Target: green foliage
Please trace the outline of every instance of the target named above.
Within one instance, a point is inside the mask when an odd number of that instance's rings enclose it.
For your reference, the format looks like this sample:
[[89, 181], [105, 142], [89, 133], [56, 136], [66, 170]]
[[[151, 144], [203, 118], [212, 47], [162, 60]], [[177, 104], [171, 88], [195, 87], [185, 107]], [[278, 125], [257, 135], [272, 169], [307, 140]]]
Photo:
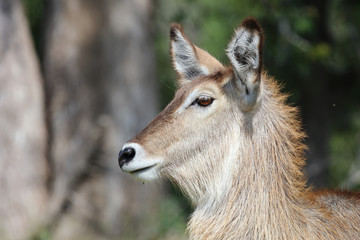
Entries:
[[[162, 200], [160, 204], [160, 208], [156, 215], [146, 215], [142, 217], [148, 218], [146, 222], [150, 223], [152, 228], [143, 236], [139, 236], [137, 232], [127, 232], [123, 233], [121, 238], [122, 240], [143, 239], [186, 239], [186, 225], [187, 211], [182, 207], [184, 206], [182, 200], [174, 195], [175, 196], [170, 196], [166, 199]], [[35, 239], [38, 240], [43, 240], [41, 239]]]
[[161, 206], [159, 216], [160, 221], [159, 222], [158, 227], [159, 237], [169, 234], [170, 229], [172, 234], [180, 235], [184, 235], [186, 231], [186, 220], [187, 216], [185, 215], [185, 211], [180, 207], [182, 206], [178, 198], [172, 197], [161, 203]]
[[31, 237], [31, 240], [50, 240], [52, 239], [50, 229], [45, 227], [44, 227], [40, 229]]
[[331, 52], [330, 46], [326, 43], [319, 43], [312, 47], [308, 54], [309, 58], [313, 61], [318, 61], [325, 60], [330, 56]]
[[43, 0], [23, 0], [23, 3], [25, 11], [29, 21], [30, 27], [33, 28], [38, 25], [42, 18], [42, 16], [44, 8], [43, 4]]
[[[332, 136], [330, 143], [331, 159], [329, 181], [333, 186], [347, 186], [346, 182], [352, 170], [357, 170], [351, 168], [359, 168], [360, 166], [360, 112], [356, 111], [348, 116], [347, 127], [342, 127], [334, 128]], [[352, 188], [360, 188], [360, 183], [358, 183]]]
[[23, 0], [23, 2], [24, 10], [28, 19], [29, 24], [36, 51], [39, 57], [41, 54], [41, 40], [42, 34], [41, 29], [44, 23], [42, 22], [44, 17], [44, 4], [43, 0]]

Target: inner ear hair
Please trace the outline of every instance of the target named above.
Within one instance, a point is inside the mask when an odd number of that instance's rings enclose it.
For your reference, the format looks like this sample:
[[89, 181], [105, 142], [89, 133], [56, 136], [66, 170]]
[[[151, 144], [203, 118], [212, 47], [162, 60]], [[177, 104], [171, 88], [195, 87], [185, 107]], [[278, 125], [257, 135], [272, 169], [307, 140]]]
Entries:
[[194, 79], [198, 76], [204, 74], [198, 62], [197, 53], [195, 47], [187, 37], [185, 34], [181, 25], [176, 23], [173, 23], [170, 28], [170, 36], [171, 44], [170, 48], [173, 65], [180, 78], [184, 78], [190, 80]]
[[242, 82], [251, 80], [247, 79], [254, 74], [256, 74], [256, 81], [260, 80], [262, 68], [262, 50], [264, 42], [263, 30], [260, 25], [255, 18], [251, 17], [245, 19], [235, 31], [234, 35], [228, 46], [227, 50], [227, 54], [235, 70], [235, 74], [239, 77]]
[[226, 50], [228, 56], [230, 60], [235, 78], [235, 83], [239, 90], [240, 95], [239, 96], [243, 109], [247, 111], [253, 108], [259, 98], [262, 69], [262, 50], [264, 42], [263, 30], [255, 18], [249, 17], [244, 20], [236, 30]]

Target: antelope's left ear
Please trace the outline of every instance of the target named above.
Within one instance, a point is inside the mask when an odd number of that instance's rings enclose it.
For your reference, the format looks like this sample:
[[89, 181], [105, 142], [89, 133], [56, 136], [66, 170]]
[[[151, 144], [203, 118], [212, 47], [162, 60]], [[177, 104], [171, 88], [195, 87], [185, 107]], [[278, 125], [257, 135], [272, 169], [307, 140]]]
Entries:
[[235, 31], [234, 35], [229, 44], [226, 50], [229, 58], [231, 62], [236, 80], [236, 85], [240, 88], [242, 101], [245, 109], [251, 108], [257, 101], [260, 89], [262, 66], [262, 49], [264, 42], [263, 32], [261, 27], [257, 20], [251, 17], [245, 19]]

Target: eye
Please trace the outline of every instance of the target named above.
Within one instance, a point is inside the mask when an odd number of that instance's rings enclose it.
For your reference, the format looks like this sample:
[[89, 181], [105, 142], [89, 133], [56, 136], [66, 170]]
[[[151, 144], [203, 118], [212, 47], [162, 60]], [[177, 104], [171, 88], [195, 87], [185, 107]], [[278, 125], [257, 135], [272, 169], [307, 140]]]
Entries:
[[213, 103], [214, 99], [214, 98], [207, 96], [201, 96], [197, 98], [191, 105], [193, 105], [197, 104], [198, 106], [205, 107], [209, 106]]

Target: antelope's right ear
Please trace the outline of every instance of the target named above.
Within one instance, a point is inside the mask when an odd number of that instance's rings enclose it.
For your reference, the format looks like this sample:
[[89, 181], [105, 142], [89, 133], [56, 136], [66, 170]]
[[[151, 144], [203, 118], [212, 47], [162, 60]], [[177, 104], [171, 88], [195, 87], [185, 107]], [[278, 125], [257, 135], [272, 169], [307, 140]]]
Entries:
[[170, 49], [173, 65], [176, 71], [180, 77], [180, 85], [190, 81], [201, 75], [205, 76], [215, 72], [223, 68], [223, 65], [211, 55], [202, 49], [194, 45], [187, 37], [184, 33], [183, 29], [181, 25], [176, 23], [172, 23], [170, 30]]
[[209, 71], [204, 67], [199, 64], [199, 59], [198, 59], [195, 47], [187, 37], [184, 33], [183, 29], [181, 25], [176, 23], [172, 23], [170, 30], [170, 39], [171, 43], [170, 45], [170, 49], [173, 65], [180, 78], [190, 80], [192, 80], [201, 75], [208, 75]]
[[234, 72], [236, 80], [236, 84], [241, 90], [242, 101], [245, 108], [251, 108], [257, 101], [260, 89], [262, 66], [262, 49], [264, 41], [262, 28], [255, 18], [250, 17], [245, 19], [235, 31], [235, 33], [227, 48], [227, 55], [231, 62]]

